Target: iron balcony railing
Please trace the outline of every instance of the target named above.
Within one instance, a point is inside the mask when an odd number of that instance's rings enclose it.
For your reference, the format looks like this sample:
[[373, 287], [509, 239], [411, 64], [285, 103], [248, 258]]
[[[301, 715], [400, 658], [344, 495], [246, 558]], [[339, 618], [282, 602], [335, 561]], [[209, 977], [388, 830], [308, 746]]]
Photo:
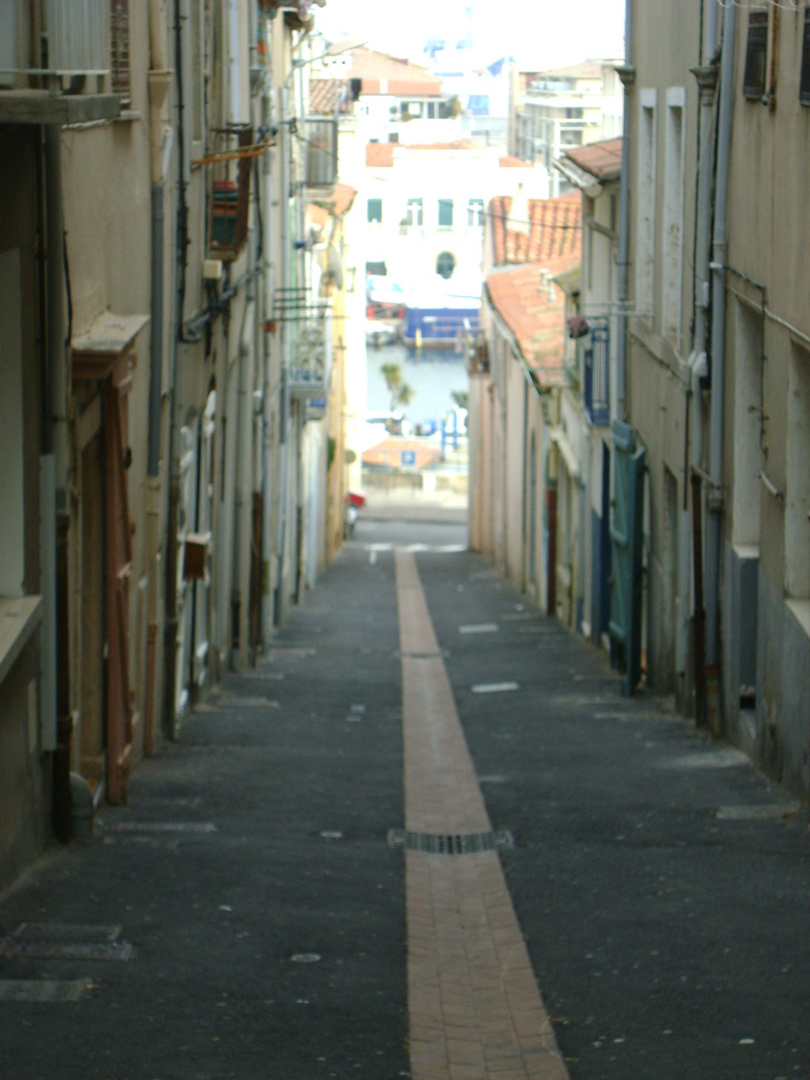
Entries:
[[584, 350], [584, 405], [588, 416], [593, 426], [606, 427], [610, 425], [610, 393], [609, 370], [610, 337], [608, 326], [591, 325], [590, 342]]
[[[31, 19], [20, 4], [3, 2], [0, 6], [0, 86], [22, 88], [31, 86], [31, 78], [55, 91], [66, 89], [74, 92], [85, 88], [81, 83], [86, 77], [95, 77], [100, 81], [110, 73], [110, 0], [37, 0], [42, 22], [42, 49], [30, 39]], [[69, 86], [61, 86], [64, 79], [69, 80]]]
[[332, 310], [330, 302], [310, 301], [308, 289], [278, 289], [275, 297], [274, 314], [276, 322], [283, 325], [288, 346], [288, 383], [291, 397], [313, 403], [325, 400], [328, 394], [332, 367]]

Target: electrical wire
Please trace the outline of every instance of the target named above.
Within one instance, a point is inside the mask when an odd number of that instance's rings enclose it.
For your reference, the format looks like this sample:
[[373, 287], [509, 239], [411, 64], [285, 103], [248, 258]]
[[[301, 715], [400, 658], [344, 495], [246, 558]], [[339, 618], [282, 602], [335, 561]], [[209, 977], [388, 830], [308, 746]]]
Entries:
[[[475, 209], [477, 215], [505, 222], [510, 221], [516, 224], [531, 226], [538, 225], [541, 231], [549, 230], [554, 231], [582, 231], [582, 224], [550, 224], [533, 222], [529, 220], [517, 219], [510, 214], [494, 213], [486, 209]], [[301, 142], [305, 143], [312, 150], [333, 156], [329, 150], [301, 135], [297, 130], [292, 133]], [[547, 200], [536, 200], [542, 202]]]

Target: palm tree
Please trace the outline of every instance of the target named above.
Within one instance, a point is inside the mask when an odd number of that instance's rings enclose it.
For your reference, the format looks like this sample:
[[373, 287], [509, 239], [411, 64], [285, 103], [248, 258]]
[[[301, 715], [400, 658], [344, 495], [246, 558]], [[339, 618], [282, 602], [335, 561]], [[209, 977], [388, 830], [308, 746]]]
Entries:
[[385, 380], [390, 396], [390, 411], [395, 412], [397, 405], [408, 406], [413, 399], [415, 392], [409, 384], [403, 381], [402, 370], [399, 364], [393, 363], [382, 364], [380, 371]]

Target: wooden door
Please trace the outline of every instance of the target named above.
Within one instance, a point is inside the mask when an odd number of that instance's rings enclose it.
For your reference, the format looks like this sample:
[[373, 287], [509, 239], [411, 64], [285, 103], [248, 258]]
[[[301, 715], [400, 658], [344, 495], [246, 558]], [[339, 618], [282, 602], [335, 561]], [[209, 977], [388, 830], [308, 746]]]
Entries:
[[129, 768], [132, 743], [132, 709], [129, 670], [129, 582], [132, 564], [131, 526], [129, 515], [127, 470], [130, 452], [127, 443], [127, 397], [128, 383], [115, 383], [112, 377], [105, 382], [103, 393], [105, 463], [105, 560], [107, 639], [107, 800], [112, 803], [126, 802], [126, 779]]

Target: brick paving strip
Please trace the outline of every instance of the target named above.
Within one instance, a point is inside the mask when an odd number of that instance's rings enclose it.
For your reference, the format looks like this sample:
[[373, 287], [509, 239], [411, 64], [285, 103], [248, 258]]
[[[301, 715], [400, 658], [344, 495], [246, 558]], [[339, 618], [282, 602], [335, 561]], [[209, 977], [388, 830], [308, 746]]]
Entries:
[[[408, 851], [406, 870], [408, 937], [408, 977], [411, 1080], [567, 1080], [568, 1075], [537, 986], [496, 851], [457, 855]], [[446, 670], [436, 639], [413, 555], [399, 549], [395, 554], [403, 686], [406, 830], [444, 835], [491, 832], [491, 826], [460, 723]]]

